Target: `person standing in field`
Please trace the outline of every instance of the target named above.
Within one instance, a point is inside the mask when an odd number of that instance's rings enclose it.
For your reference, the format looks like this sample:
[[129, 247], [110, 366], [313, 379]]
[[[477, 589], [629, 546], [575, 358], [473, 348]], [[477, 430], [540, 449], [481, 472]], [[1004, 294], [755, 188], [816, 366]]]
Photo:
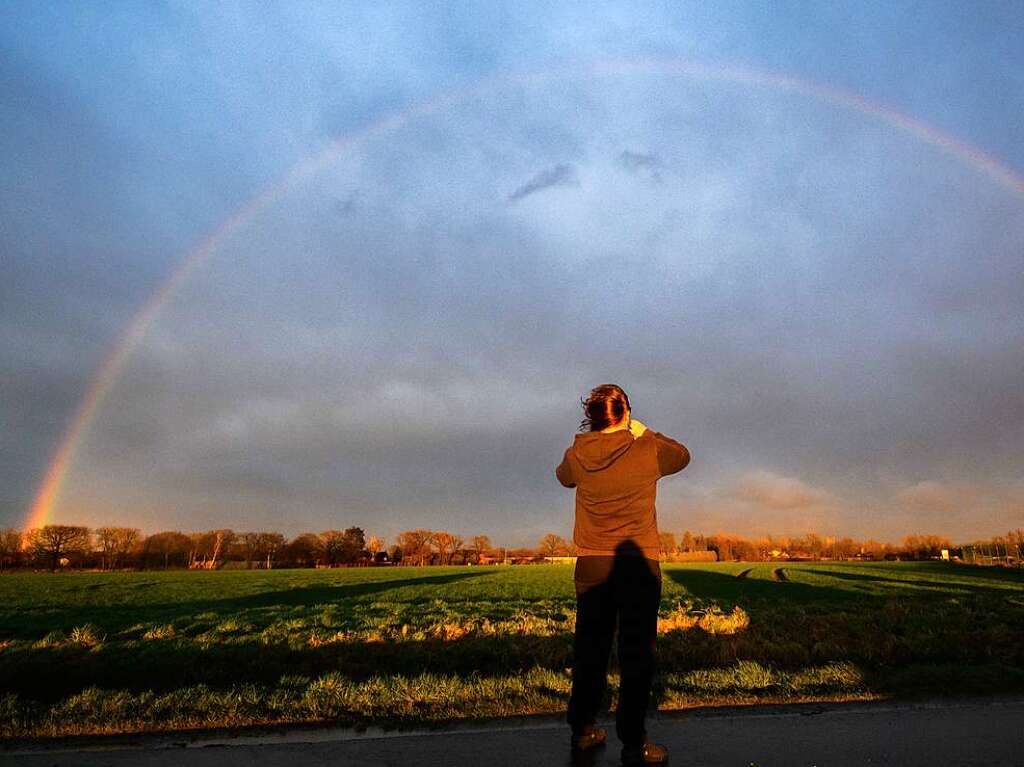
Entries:
[[578, 551], [574, 577], [577, 603], [572, 690], [566, 718], [572, 729], [571, 747], [575, 755], [606, 742], [607, 733], [595, 723], [606, 690], [608, 661], [615, 629], [618, 622], [618, 655], [621, 679], [616, 718], [616, 733], [622, 744], [621, 760], [625, 765], [662, 764], [668, 760], [667, 749], [647, 740], [645, 720], [655, 668], [654, 656], [661, 589], [658, 531], [655, 504], [657, 479], [680, 471], [691, 461], [688, 448], [632, 419], [628, 396], [618, 385], [606, 384], [594, 388], [582, 403], [585, 415], [580, 430], [555, 473], [562, 486], [576, 489], [574, 541]]

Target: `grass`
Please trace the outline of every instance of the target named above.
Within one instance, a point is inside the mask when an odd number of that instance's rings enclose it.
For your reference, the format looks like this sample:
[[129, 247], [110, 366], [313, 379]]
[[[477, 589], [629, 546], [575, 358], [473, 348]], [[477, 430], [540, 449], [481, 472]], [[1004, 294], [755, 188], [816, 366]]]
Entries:
[[[423, 725], [447, 720], [564, 711], [569, 691], [575, 604], [570, 565], [503, 568], [466, 567], [283, 571], [15, 574], [0, 576], [0, 737], [26, 737], [330, 720], [348, 724]], [[662, 709], [713, 704], [1024, 691], [1024, 572], [929, 563], [796, 563], [783, 565], [717, 564], [663, 565], [663, 593], [659, 622], [657, 703]], [[609, 704], [613, 704], [618, 682], [613, 660]]]

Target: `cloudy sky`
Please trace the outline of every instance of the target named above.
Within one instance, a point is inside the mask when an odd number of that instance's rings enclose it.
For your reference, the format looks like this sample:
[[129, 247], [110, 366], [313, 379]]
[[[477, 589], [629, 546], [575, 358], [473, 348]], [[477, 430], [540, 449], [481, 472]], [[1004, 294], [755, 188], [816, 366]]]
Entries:
[[631, 394], [635, 416], [692, 448], [692, 466], [659, 486], [659, 521], [666, 530], [839, 534], [893, 540], [911, 532], [935, 532], [963, 540], [1024, 526], [1024, 180], [1024, 13], [1018, 3], [991, 1], [958, 8], [946, 3], [716, 3], [512, 5], [499, 11], [482, 4], [130, 4], [9, 2], [0, 9], [0, 525], [22, 526], [82, 399], [141, 311], [227, 220], [237, 223], [174, 289], [135, 341], [68, 463], [50, 520], [161, 529], [275, 529], [287, 533], [355, 525], [387, 538], [420, 525], [520, 545], [572, 529], [572, 496], [552, 475], [580, 420], [579, 398], [598, 383], [617, 382]]

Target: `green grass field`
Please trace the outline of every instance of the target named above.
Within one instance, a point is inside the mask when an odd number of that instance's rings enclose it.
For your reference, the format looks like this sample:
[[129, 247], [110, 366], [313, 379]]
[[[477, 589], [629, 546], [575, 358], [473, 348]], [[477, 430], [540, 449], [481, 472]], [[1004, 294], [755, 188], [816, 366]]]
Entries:
[[[422, 725], [446, 720], [563, 711], [568, 697], [575, 607], [571, 566], [544, 566], [194, 572], [11, 574], [0, 577], [0, 737], [40, 736], [332, 720], [351, 724]], [[658, 652], [660, 674], [655, 698], [662, 709], [715, 704], [1024, 691], [1024, 572], [962, 567], [939, 562], [852, 564], [808, 563], [778, 565], [734, 564], [664, 565]], [[613, 662], [610, 703], [614, 702], [617, 678]]]

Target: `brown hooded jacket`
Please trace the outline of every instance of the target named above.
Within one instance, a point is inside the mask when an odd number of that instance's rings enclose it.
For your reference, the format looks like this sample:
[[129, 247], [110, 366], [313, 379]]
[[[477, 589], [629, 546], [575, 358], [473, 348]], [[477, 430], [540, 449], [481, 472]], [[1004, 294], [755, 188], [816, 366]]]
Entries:
[[563, 486], [576, 489], [574, 541], [580, 556], [615, 556], [617, 545], [630, 540], [650, 559], [659, 560], [659, 540], [655, 504], [657, 479], [681, 471], [690, 461], [689, 451], [684, 445], [648, 428], [638, 439], [627, 429], [607, 433], [589, 432], [577, 435], [556, 470], [556, 476]]

